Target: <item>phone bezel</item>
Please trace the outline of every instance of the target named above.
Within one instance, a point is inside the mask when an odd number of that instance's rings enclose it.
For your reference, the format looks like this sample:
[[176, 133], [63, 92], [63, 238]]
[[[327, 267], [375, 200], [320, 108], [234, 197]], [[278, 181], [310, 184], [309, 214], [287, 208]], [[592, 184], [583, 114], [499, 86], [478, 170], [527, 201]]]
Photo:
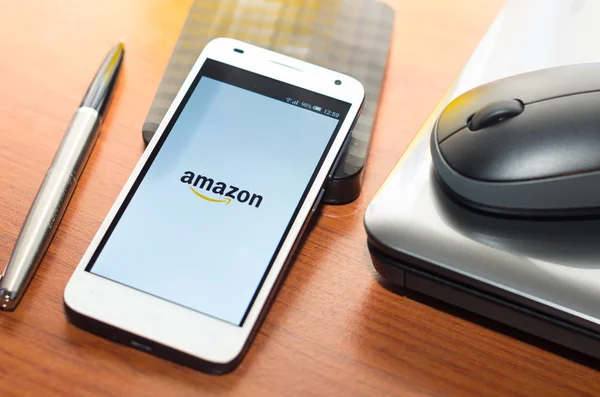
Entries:
[[[272, 291], [276, 288], [294, 247], [309, 216], [314, 203], [358, 114], [364, 98], [364, 89], [358, 81], [348, 76], [232, 39], [220, 38], [212, 41], [205, 47], [189, 74], [159, 127], [81, 260], [65, 289], [64, 300], [70, 315], [80, 315], [131, 334], [217, 365], [224, 365], [234, 362], [241, 354], [259, 323]], [[145, 164], [207, 58], [221, 62], [350, 103], [350, 108], [296, 217], [252, 305], [242, 326], [233, 325], [198, 312], [153, 296], [85, 271], [87, 265]], [[342, 80], [342, 85], [335, 85], [335, 80]]]

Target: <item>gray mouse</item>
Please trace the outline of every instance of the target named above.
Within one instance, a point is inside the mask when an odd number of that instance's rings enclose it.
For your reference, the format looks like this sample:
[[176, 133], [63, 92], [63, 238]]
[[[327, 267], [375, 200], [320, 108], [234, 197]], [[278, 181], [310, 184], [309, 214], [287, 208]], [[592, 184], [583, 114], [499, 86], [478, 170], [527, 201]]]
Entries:
[[556, 67], [530, 72], [494, 81], [471, 90], [454, 99], [441, 113], [433, 129], [431, 137], [431, 154], [436, 175], [446, 193], [469, 207], [499, 215], [534, 217], [559, 217], [600, 215], [600, 62]]

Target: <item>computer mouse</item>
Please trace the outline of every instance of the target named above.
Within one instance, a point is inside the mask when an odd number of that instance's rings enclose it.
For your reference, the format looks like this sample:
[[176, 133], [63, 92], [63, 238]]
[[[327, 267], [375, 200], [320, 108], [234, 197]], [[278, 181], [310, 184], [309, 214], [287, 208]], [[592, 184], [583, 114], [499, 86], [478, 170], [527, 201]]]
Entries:
[[471, 208], [499, 215], [533, 217], [559, 217], [600, 215], [600, 63], [589, 63], [550, 68], [526, 73], [494, 81], [477, 87], [461, 95], [449, 103], [439, 116], [432, 131], [430, 144], [434, 169], [444, 191], [460, 202]]

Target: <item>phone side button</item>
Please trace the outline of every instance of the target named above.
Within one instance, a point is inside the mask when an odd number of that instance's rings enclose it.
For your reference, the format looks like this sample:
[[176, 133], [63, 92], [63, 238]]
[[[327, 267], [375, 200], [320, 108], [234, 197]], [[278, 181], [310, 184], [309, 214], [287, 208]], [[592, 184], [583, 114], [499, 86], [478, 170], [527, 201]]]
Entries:
[[326, 189], [322, 188], [319, 193], [315, 201], [311, 210], [312, 213], [316, 212], [325, 192], [325, 190]]

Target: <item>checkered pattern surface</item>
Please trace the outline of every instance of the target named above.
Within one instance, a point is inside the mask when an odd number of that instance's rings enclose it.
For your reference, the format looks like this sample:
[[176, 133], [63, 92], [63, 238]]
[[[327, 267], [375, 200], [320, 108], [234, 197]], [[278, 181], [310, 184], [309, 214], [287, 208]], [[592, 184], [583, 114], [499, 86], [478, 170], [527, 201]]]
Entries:
[[333, 178], [344, 178], [360, 172], [364, 164], [369, 144], [388, 54], [394, 19], [393, 10], [386, 5], [374, 0], [218, 0], [196, 0], [193, 4], [159, 87], [143, 128], [144, 139], [149, 142], [198, 56], [206, 44], [214, 37], [231, 37], [325, 67], [351, 76], [362, 82], [367, 92], [363, 112], [353, 132], [351, 141]]

